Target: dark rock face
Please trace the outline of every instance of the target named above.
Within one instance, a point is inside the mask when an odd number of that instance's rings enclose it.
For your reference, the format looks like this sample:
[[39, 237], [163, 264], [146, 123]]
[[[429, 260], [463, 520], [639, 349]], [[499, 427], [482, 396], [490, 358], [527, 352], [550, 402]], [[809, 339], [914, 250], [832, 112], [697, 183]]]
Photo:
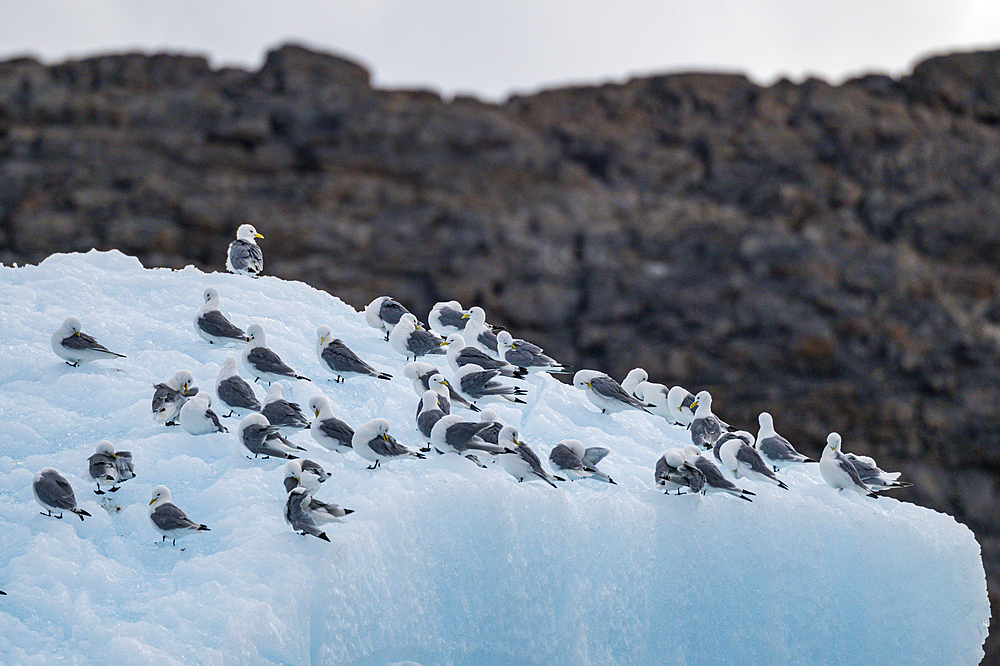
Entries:
[[242, 222], [264, 232], [265, 273], [314, 283], [360, 308], [377, 295], [391, 294], [419, 314], [444, 298], [483, 306], [491, 317], [571, 366], [600, 368], [620, 378], [633, 366], [644, 366], [654, 381], [712, 390], [718, 414], [755, 432], [758, 412], [770, 410], [779, 431], [814, 458], [831, 429], [843, 434], [846, 449], [871, 455], [916, 484], [899, 497], [949, 512], [977, 532], [994, 596], [1000, 579], [1000, 424], [1000, 51], [931, 57], [900, 80], [872, 74], [835, 87], [818, 80], [761, 87], [738, 75], [682, 74], [636, 79], [620, 85], [559, 89], [491, 106], [466, 97], [447, 101], [430, 92], [375, 90], [362, 66], [290, 45], [270, 54], [259, 72], [212, 68], [201, 57], [118, 54], [46, 67], [28, 58], [0, 63], [0, 261], [34, 262], [55, 251], [118, 248], [152, 264], [223, 270], [225, 249]]

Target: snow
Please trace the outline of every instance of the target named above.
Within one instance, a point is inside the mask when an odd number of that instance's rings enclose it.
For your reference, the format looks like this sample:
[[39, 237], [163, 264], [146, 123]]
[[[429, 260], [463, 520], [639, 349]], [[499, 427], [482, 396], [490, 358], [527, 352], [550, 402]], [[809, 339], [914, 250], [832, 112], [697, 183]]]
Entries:
[[[333, 474], [316, 498], [356, 510], [341, 523], [323, 526], [331, 543], [295, 534], [283, 519], [283, 460], [248, 460], [235, 438], [237, 419], [223, 419], [231, 433], [196, 436], [152, 422], [152, 385], [188, 368], [202, 391], [212, 392], [221, 361], [241, 348], [211, 346], [194, 334], [193, 319], [207, 285], [219, 289], [223, 310], [238, 327], [260, 322], [271, 348], [309, 381], [284, 382], [286, 399], [304, 404], [318, 390], [328, 396], [337, 415], [355, 428], [377, 416], [390, 420], [390, 434], [413, 448], [422, 444], [412, 419], [418, 399], [402, 372], [404, 361], [353, 308], [302, 283], [185, 269], [147, 269], [120, 252], [52, 255], [38, 266], [0, 267], [0, 585], [0, 663], [7, 664], [255, 664], [506, 664], [979, 664], [990, 613], [979, 546], [968, 529], [945, 515], [886, 497], [874, 500], [830, 489], [814, 464], [779, 472], [791, 490], [739, 480], [757, 494], [752, 504], [726, 496], [666, 496], [653, 488], [653, 467], [664, 450], [689, 443], [688, 433], [642, 412], [600, 415], [579, 390], [544, 375], [528, 378], [527, 406], [493, 405], [544, 460], [556, 442], [570, 437], [612, 449], [601, 466], [619, 485], [580, 480], [553, 489], [541, 482], [517, 484], [498, 464], [484, 470], [454, 455], [392, 461], [371, 472], [357, 455], [320, 451], [307, 431], [291, 437]], [[133, 453], [137, 476], [110, 499], [121, 511], [106, 511], [86, 475], [86, 460], [101, 438]], [[314, 356], [315, 329], [325, 323], [354, 350], [393, 380], [353, 378], [339, 385]], [[29, 486], [34, 473], [48, 465], [62, 471], [93, 518], [56, 520], [40, 515]], [[52, 353], [49, 336], [69, 314], [81, 318], [84, 331], [127, 358], [70, 368]], [[163, 545], [146, 517], [151, 489], [161, 483], [170, 487], [174, 503], [212, 530]]]

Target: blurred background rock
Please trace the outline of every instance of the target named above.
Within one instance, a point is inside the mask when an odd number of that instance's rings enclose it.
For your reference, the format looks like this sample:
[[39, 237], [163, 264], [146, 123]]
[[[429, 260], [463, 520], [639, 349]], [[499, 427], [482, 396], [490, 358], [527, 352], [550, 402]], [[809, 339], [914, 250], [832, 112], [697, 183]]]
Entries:
[[[777, 429], [805, 453], [818, 458], [828, 431], [840, 431], [847, 450], [870, 455], [915, 485], [894, 496], [949, 513], [973, 529], [983, 549], [994, 608], [1000, 592], [1000, 362], [1000, 52], [960, 53], [928, 59], [899, 79], [873, 74], [832, 86], [818, 79], [758, 86], [742, 76], [692, 73], [645, 77], [622, 84], [556, 89], [491, 105], [471, 98], [443, 99], [432, 91], [372, 89], [367, 70], [345, 59], [288, 45], [270, 53], [260, 71], [210, 67], [206, 59], [179, 55], [115, 54], [47, 66], [29, 58], [0, 62], [0, 262], [35, 263], [52, 253], [118, 248], [147, 265], [224, 270], [224, 254], [240, 223], [251, 223], [264, 234], [265, 274], [309, 282], [360, 308], [377, 295], [392, 295], [422, 317], [438, 299], [485, 307], [490, 321], [538, 343], [564, 364], [604, 370], [618, 379], [638, 365], [659, 383], [712, 391], [716, 413], [755, 433], [760, 410], [772, 411]], [[996, 663], [1000, 647], [991, 639], [985, 663]]]

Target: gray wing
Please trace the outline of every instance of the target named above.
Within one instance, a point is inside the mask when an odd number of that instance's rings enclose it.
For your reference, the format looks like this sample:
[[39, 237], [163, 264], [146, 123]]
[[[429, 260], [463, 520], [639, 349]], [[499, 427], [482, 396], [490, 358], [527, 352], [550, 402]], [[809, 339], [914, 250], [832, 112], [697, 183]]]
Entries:
[[172, 530], [190, 528], [198, 528], [199, 524], [195, 523], [189, 519], [183, 511], [171, 503], [167, 502], [160, 505], [149, 515], [153, 523], [162, 530]]
[[695, 467], [704, 475], [706, 484], [712, 487], [732, 491], [741, 491], [738, 487], [722, 474], [715, 464], [701, 455], [695, 462]]
[[374, 375], [378, 374], [376, 370], [361, 359], [339, 339], [334, 339], [322, 350], [321, 357], [334, 372], [349, 372], [361, 374]]
[[582, 461], [575, 455], [571, 449], [563, 444], [559, 444], [552, 449], [549, 459], [551, 463], [558, 468], [570, 470], [583, 471], [584, 467]]
[[239, 377], [234, 375], [221, 381], [217, 388], [217, 393], [221, 401], [228, 406], [260, 411], [261, 405], [250, 386], [246, 381]]
[[127, 451], [118, 451], [114, 460], [114, 465], [121, 480], [127, 480], [135, 477], [134, 468], [131, 452]]
[[508, 363], [521, 367], [530, 367], [538, 365], [536, 355], [527, 350], [522, 349], [516, 348], [508, 348], [505, 353], [505, 358]]
[[606, 376], [597, 376], [592, 379], [590, 383], [591, 388], [601, 395], [613, 399], [618, 400], [634, 407], [643, 408], [644, 404], [629, 394], [614, 380]]
[[263, 264], [263, 255], [261, 249], [255, 244], [241, 239], [237, 239], [230, 244], [229, 251], [229, 258], [231, 266], [236, 270], [257, 274], [262, 270]]
[[461, 377], [461, 385], [462, 391], [468, 395], [478, 398], [487, 395], [492, 395], [509, 392], [514, 387], [504, 387], [497, 382], [493, 382], [493, 378], [499, 374], [499, 370], [486, 370], [477, 372], [470, 372]]
[[308, 428], [310, 424], [297, 404], [289, 402], [280, 398], [263, 406], [261, 412], [272, 425], [289, 427], [304, 428]]
[[290, 376], [295, 376], [294, 370], [282, 361], [278, 355], [267, 347], [255, 347], [250, 350], [247, 356], [247, 361], [260, 372], [267, 373]]
[[655, 474], [654, 478], [657, 484], [667, 480], [671, 468], [668, 465], [664, 456], [661, 456], [657, 461], [655, 467]]
[[247, 337], [245, 331], [234, 325], [218, 310], [210, 310], [199, 316], [197, 323], [200, 329], [209, 335], [221, 338], [227, 338], [236, 340], [247, 341]]
[[840, 469], [841, 469], [848, 474], [854, 484], [860, 487], [868, 488], [861, 478], [854, 464], [841, 453], [836, 453], [836, 460]]
[[607, 448], [601, 447], [587, 447], [585, 451], [582, 461], [585, 465], [595, 466], [608, 455], [609, 451]]
[[736, 456], [737, 460], [749, 465], [752, 470], [765, 476], [772, 478], [777, 478], [772, 470], [766, 465], [758, 452], [748, 444], [745, 443], [738, 448]]
[[34, 487], [36, 492], [45, 504], [61, 510], [74, 511], [77, 506], [75, 495], [71, 486], [65, 478], [56, 472], [50, 472], [41, 475]]
[[540, 460], [535, 452], [526, 445], [521, 445], [516, 447], [519, 455], [530, 466], [534, 473], [546, 479], [548, 476], [541, 466]]
[[269, 447], [265, 446], [265, 440], [268, 435], [276, 431], [275, 426], [266, 425], [250, 424], [242, 430], [242, 442], [247, 449], [256, 454], [269, 455]]
[[468, 320], [464, 318], [464, 313], [451, 307], [446, 306], [438, 310], [439, 321], [442, 326], [450, 326], [464, 331]]
[[883, 470], [862, 460], [852, 453], [848, 453], [844, 456], [853, 466], [862, 480], [867, 479], [872, 479], [876, 478], [883, 473]]
[[[298, 481], [293, 477], [284, 477], [283, 482], [285, 489], [286, 493], [290, 493], [292, 489], [298, 486]], [[287, 517], [287, 505], [286, 507], [286, 519]]]
[[416, 329], [407, 338], [406, 342], [407, 348], [416, 355], [439, 354], [444, 354], [445, 351], [441, 344], [443, 340], [432, 332], [424, 330]]
[[691, 424], [690, 429], [692, 441], [699, 446], [703, 446], [705, 442], [712, 443], [718, 441], [721, 435], [721, 427], [716, 418], [703, 418], [701, 419], [695, 419]]
[[96, 339], [85, 333], [80, 333], [68, 336], [62, 340], [62, 345], [68, 349], [77, 350], [87, 350], [98, 351], [122, 356], [111, 351], [96, 341]]
[[205, 414], [206, 418], [210, 419], [213, 423], [215, 427], [215, 432], [228, 432], [226, 428], [222, 425], [217, 414], [211, 409], [206, 409]]
[[344, 422], [334, 417], [330, 417], [321, 421], [319, 427], [322, 433], [327, 436], [338, 441], [343, 446], [348, 447], [352, 447], [352, 439], [354, 434], [354, 430]]
[[409, 312], [402, 304], [395, 300], [390, 298], [385, 298], [380, 306], [379, 315], [382, 320], [394, 326], [398, 323], [402, 315]]
[[369, 447], [377, 454], [383, 456], [397, 456], [409, 453], [409, 449], [399, 444], [393, 437], [386, 435], [384, 438], [380, 436], [372, 439], [368, 443]]
[[417, 425], [418, 429], [425, 438], [429, 438], [433, 426], [445, 415], [440, 409], [432, 409], [421, 412], [417, 415]]
[[482, 331], [477, 337], [478, 342], [487, 348], [494, 352], [497, 352], [498, 346], [496, 335], [490, 331]]
[[781, 461], [798, 462], [805, 460], [807, 458], [796, 451], [786, 439], [778, 434], [764, 439], [758, 442], [758, 446], [761, 452], [769, 458], [773, 460]]
[[308, 459], [301, 459], [300, 463], [303, 470], [311, 473], [319, 477], [320, 484], [327, 479], [328, 473], [317, 463]]
[[476, 348], [472, 347], [465, 347], [457, 354], [456, 361], [459, 367], [470, 364], [476, 364], [486, 370], [500, 369], [510, 364], [493, 358]]
[[499, 433], [503, 426], [500, 422], [493, 422], [479, 433], [479, 437], [488, 443], [496, 445], [498, 443]]
[[445, 439], [446, 443], [451, 446], [460, 451], [467, 448], [469, 444], [482, 430], [491, 425], [491, 422], [458, 422], [447, 429]]
[[154, 393], [152, 401], [152, 410], [154, 413], [159, 411], [166, 405], [176, 402], [181, 393], [162, 383], [154, 386]]
[[99, 480], [107, 476], [114, 478], [116, 469], [114, 461], [111, 457], [100, 453], [95, 453], [88, 458], [89, 464], [89, 473], [92, 478]]

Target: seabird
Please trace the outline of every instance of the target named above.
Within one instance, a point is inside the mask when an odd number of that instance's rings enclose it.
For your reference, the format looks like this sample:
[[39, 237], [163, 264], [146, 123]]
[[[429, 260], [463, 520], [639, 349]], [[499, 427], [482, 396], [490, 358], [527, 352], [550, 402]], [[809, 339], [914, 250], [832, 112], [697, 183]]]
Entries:
[[683, 449], [686, 461], [696, 468], [703, 474], [705, 481], [702, 493], [715, 492], [723, 492], [748, 501], [752, 501], [751, 497], [755, 495], [753, 492], [740, 488], [727, 478], [723, 474], [713, 462], [701, 454], [702, 449], [692, 444]]
[[399, 321], [401, 316], [410, 313], [402, 304], [388, 296], [381, 296], [374, 299], [364, 310], [364, 317], [367, 323], [373, 328], [378, 329], [385, 333], [385, 340], [389, 341], [390, 333]]
[[189, 371], [183, 370], [177, 372], [169, 379], [162, 383], [154, 385], [154, 394], [152, 400], [153, 421], [167, 425], [177, 425], [177, 419], [181, 408], [187, 399], [197, 394], [199, 389], [193, 386], [193, 376]]
[[169, 489], [163, 485], [157, 485], [152, 492], [152, 498], [149, 504], [148, 514], [153, 526], [162, 536], [161, 542], [170, 537], [174, 546], [176, 545], [176, 539], [195, 532], [210, 531], [206, 525], [196, 523], [190, 520], [183, 511], [171, 502], [171, 495]]
[[336, 375], [336, 382], [343, 382], [346, 376], [361, 375], [374, 377], [379, 379], [390, 380], [393, 375], [378, 371], [370, 365], [362, 360], [339, 338], [333, 338], [331, 327], [322, 324], [317, 329], [316, 353], [321, 365], [327, 368]]
[[211, 344], [245, 343], [248, 338], [244, 331], [231, 323], [221, 311], [219, 306], [220, 300], [218, 291], [213, 287], [209, 287], [204, 290], [204, 303], [198, 311], [194, 321], [196, 332], [205, 340]]
[[[45, 467], [34, 476], [32, 484], [32, 489], [36, 500], [46, 511], [43, 515], [62, 519], [62, 512], [67, 511], [77, 514], [81, 520], [92, 515], [82, 509], [78, 508], [74, 492], [68, 481], [55, 469], [51, 467]], [[60, 511], [58, 515], [53, 515], [52, 510]]]
[[413, 451], [398, 443], [392, 436], [388, 434], [389, 424], [386, 419], [376, 418], [358, 428], [352, 439], [352, 445], [355, 452], [364, 459], [374, 463], [367, 469], [375, 469], [383, 460], [387, 461], [403, 457], [426, 458], [422, 453]]
[[520, 482], [527, 480], [540, 479], [557, 489], [554, 481], [565, 481], [565, 478], [550, 474], [542, 468], [540, 460], [536, 453], [525, 443], [519, 440], [518, 431], [512, 426], [506, 425], [501, 429], [498, 439], [498, 445], [509, 451], [499, 454], [498, 457], [505, 470]]
[[827, 438], [827, 444], [823, 451], [820, 462], [820, 472], [825, 481], [832, 487], [839, 490], [847, 489], [871, 497], [878, 497], [877, 493], [872, 490], [860, 477], [854, 465], [841, 451], [842, 440], [840, 434], [831, 431]]
[[96, 452], [88, 458], [90, 476], [95, 482], [97, 486], [95, 493], [101, 495], [105, 493], [100, 488], [101, 482], [112, 486], [108, 492], [114, 492], [120, 489], [118, 483], [134, 478], [135, 476], [131, 452], [127, 451], [117, 451], [109, 440], [101, 440], [96, 447]]
[[239, 424], [237, 431], [237, 437], [242, 445], [253, 454], [255, 458], [259, 456], [268, 457], [275, 457], [287, 459], [299, 457], [297, 453], [306, 450], [293, 444], [288, 440], [280, 435], [278, 426], [271, 425], [263, 415], [258, 413], [252, 413], [242, 419]]
[[300, 406], [283, 398], [283, 386], [279, 383], [272, 383], [264, 399], [261, 412], [272, 425], [278, 426], [285, 432], [310, 428], [310, 422], [304, 415]]
[[396, 351], [408, 359], [412, 357], [414, 361], [420, 356], [426, 355], [445, 354], [446, 341], [434, 333], [418, 327], [416, 317], [409, 313], [404, 313], [401, 317], [389, 335], [389, 344]]
[[226, 267], [229, 272], [257, 277], [263, 269], [263, 254], [256, 242], [256, 238], [264, 238], [261, 234], [257, 232], [253, 226], [248, 224], [243, 224], [238, 228], [236, 238], [229, 246], [227, 256]]
[[466, 312], [458, 301], [452, 300], [445, 302], [438, 302], [432, 308], [428, 316], [428, 323], [431, 330], [441, 336], [446, 337], [453, 333], [462, 333], [465, 329], [468, 321], [465, 317]]
[[227, 428], [222, 425], [217, 414], [211, 408], [211, 397], [206, 393], [202, 392], [188, 399], [181, 408], [178, 418], [181, 428], [190, 434], [195, 435], [209, 434], [215, 432], [228, 432]]
[[451, 383], [460, 393], [474, 403], [483, 400], [502, 400], [515, 403], [526, 404], [519, 396], [527, 395], [526, 389], [502, 383], [495, 378], [500, 374], [500, 369], [486, 370], [475, 364], [469, 364], [459, 368], [455, 374]]
[[576, 372], [573, 379], [573, 385], [584, 391], [590, 401], [601, 409], [602, 413], [610, 413], [622, 411], [626, 409], [638, 409], [648, 413], [647, 405], [624, 391], [619, 383], [601, 371], [583, 369]]
[[216, 393], [222, 404], [231, 411], [225, 417], [237, 416], [242, 417], [261, 410], [262, 406], [255, 394], [253, 387], [238, 375], [236, 356], [229, 356], [222, 363], [216, 382]]
[[523, 372], [540, 371], [558, 374], [569, 372], [564, 366], [542, 352], [541, 348], [519, 339], [515, 339], [508, 331], [501, 331], [496, 335], [497, 345], [497, 352], [500, 359], [509, 364], [520, 368]]
[[293, 458], [286, 462], [284, 470], [284, 486], [287, 493], [297, 486], [301, 486], [311, 493], [317, 492], [321, 484], [331, 477], [330, 473], [325, 470], [317, 463], [311, 460], [302, 458]]
[[739, 431], [742, 436], [730, 437], [724, 440], [720, 437], [718, 456], [725, 468], [732, 473], [735, 478], [744, 476], [760, 482], [775, 484], [781, 488], [787, 490], [788, 486], [778, 478], [768, 465], [764, 461], [753, 445], [754, 437], [745, 431]]
[[76, 368], [80, 364], [102, 359], [117, 358], [124, 358], [125, 355], [110, 351], [91, 336], [81, 332], [81, 322], [77, 317], [72, 316], [67, 318], [51, 337], [52, 348], [57, 355], [65, 360], [68, 365]]
[[609, 453], [609, 449], [602, 447], [586, 447], [577, 439], [567, 439], [558, 443], [550, 453], [549, 460], [553, 467], [563, 472], [571, 480], [589, 478], [611, 484], [615, 484], [611, 477], [597, 469], [596, 465]]
[[760, 426], [756, 441], [756, 447], [764, 461], [773, 467], [775, 471], [792, 465], [813, 462], [810, 458], [796, 451], [789, 441], [775, 431], [772, 416], [766, 411], [759, 414], [758, 421]]
[[334, 416], [332, 407], [325, 396], [318, 394], [311, 397], [308, 404], [308, 408], [315, 417], [310, 427], [311, 434], [316, 442], [326, 449], [342, 453], [346, 453], [352, 450], [352, 443], [355, 431], [344, 422]]
[[293, 369], [283, 362], [277, 354], [266, 346], [266, 339], [262, 327], [258, 324], [251, 324], [247, 330], [249, 340], [240, 357], [241, 365], [248, 375], [255, 377], [255, 382], [261, 379], [270, 383], [283, 379], [298, 379], [310, 381], [307, 377], [297, 374]]
[[447, 360], [453, 372], [457, 372], [463, 366], [473, 364], [480, 366], [483, 370], [499, 370], [501, 375], [514, 378], [523, 378], [527, 373], [526, 369], [516, 367], [505, 361], [494, 358], [477, 348], [466, 345], [463, 336], [458, 333], [453, 333], [447, 336]]

